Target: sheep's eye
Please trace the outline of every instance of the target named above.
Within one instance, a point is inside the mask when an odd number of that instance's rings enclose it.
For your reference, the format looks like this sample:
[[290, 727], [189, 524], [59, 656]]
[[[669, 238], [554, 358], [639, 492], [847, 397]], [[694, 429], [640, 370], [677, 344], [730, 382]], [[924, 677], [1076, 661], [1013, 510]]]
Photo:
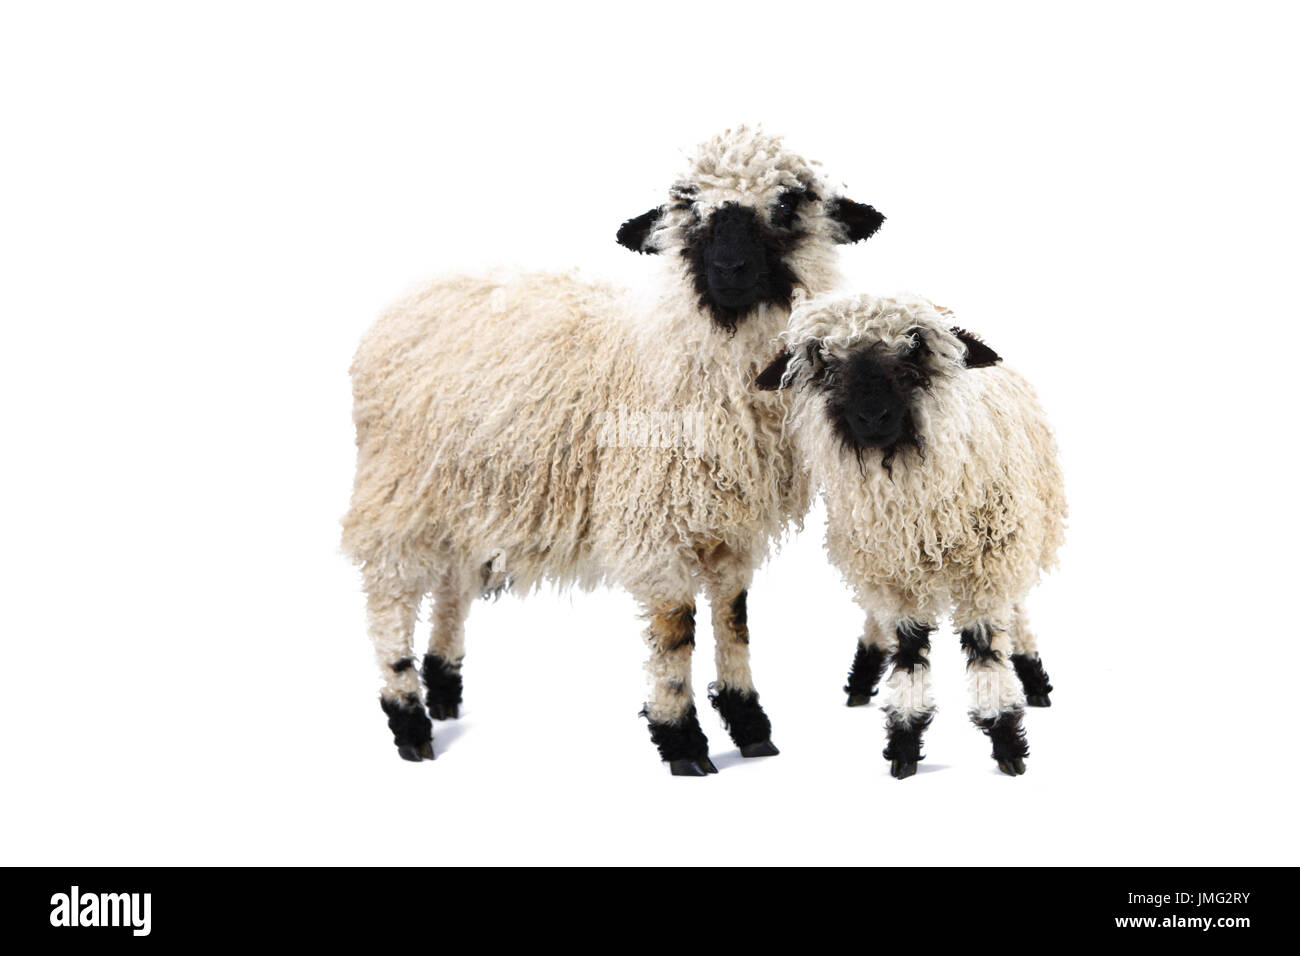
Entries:
[[790, 190], [779, 195], [774, 205], [772, 219], [779, 225], [787, 227], [792, 223], [796, 208], [801, 197], [797, 191]]

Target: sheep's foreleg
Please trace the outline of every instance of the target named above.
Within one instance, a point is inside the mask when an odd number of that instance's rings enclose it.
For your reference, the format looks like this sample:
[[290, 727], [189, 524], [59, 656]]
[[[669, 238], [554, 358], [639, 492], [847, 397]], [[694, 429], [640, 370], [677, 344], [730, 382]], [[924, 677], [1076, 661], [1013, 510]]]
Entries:
[[400, 756], [409, 761], [433, 759], [432, 726], [420, 697], [420, 685], [412, 645], [415, 620], [422, 592], [418, 587], [375, 574], [368, 576], [366, 584], [369, 631], [384, 681], [380, 701]]
[[689, 600], [673, 605], [657, 605], [650, 608], [646, 639], [651, 651], [647, 666], [652, 685], [651, 698], [642, 713], [648, 717], [651, 737], [673, 775], [701, 776], [717, 771], [708, 756], [708, 743], [698, 721], [691, 684], [691, 658], [695, 641], [694, 602]]
[[759, 696], [754, 686], [750, 669], [749, 636], [747, 617], [747, 590], [720, 586], [709, 588], [715, 646], [717, 678], [710, 688], [710, 702], [718, 712], [733, 741], [744, 757], [770, 756], [780, 753], [771, 741], [771, 723], [759, 703]]
[[891, 672], [887, 683], [891, 696], [885, 707], [887, 742], [883, 755], [891, 764], [891, 775], [900, 780], [916, 774], [918, 762], [923, 758], [921, 752], [922, 734], [930, 723], [935, 709], [931, 695], [929, 669], [930, 633], [935, 629], [932, 623], [905, 618], [896, 625], [894, 646], [889, 661]]
[[963, 624], [960, 631], [961, 644], [966, 653], [972, 703], [970, 714], [972, 721], [992, 740], [992, 754], [1002, 772], [1013, 776], [1025, 773], [1024, 758], [1028, 756], [1028, 747], [1022, 724], [1026, 696], [1010, 660], [1012, 644], [1007, 628], [991, 618], [979, 618]]
[[1024, 689], [1027, 706], [1051, 707], [1050, 693], [1053, 689], [1038, 652], [1034, 635], [1030, 630], [1023, 606], [1016, 604], [1010, 631], [1012, 656], [1011, 661]]
[[867, 705], [878, 692], [878, 686], [885, 669], [891, 643], [889, 635], [876, 617], [867, 613], [862, 635], [859, 639], [855, 656], [844, 691], [848, 695], [847, 706], [853, 707]]

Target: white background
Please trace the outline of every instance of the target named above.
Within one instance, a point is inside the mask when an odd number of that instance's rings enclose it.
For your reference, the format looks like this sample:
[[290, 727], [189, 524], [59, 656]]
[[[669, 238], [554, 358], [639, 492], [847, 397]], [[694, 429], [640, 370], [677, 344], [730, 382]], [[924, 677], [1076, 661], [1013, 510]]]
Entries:
[[[1297, 187], [1295, 25], [1287, 4], [900, 5], [695, 3], [626, 5], [229, 4], [6, 5], [0, 19], [4, 428], [0, 862], [49, 864], [386, 863], [1294, 864], [1296, 860], [1295, 364]], [[961, 654], [947, 626], [935, 636], [938, 713], [920, 775], [899, 784], [888, 776], [879, 710], [842, 706], [860, 616], [821, 551], [821, 511], [756, 580], [750, 603], [756, 676], [782, 755], [742, 763], [710, 710], [703, 717], [720, 775], [674, 779], [658, 764], [644, 725], [641, 626], [625, 594], [545, 594], [476, 607], [470, 619], [465, 719], [439, 728], [436, 763], [400, 762], [384, 725], [356, 573], [336, 550], [354, 462], [347, 367], [358, 337], [391, 299], [438, 272], [494, 264], [584, 269], [638, 284], [652, 264], [613, 243], [618, 223], [659, 203], [695, 143], [736, 122], [761, 122], [890, 218], [878, 237], [841, 255], [854, 288], [922, 293], [950, 307], [1036, 383], [1060, 434], [1072, 511], [1061, 567], [1030, 600], [1056, 703], [1027, 717], [1033, 752], [1025, 778], [1002, 777], [966, 717]], [[710, 680], [712, 643], [704, 628], [696, 661], [696, 693]]]

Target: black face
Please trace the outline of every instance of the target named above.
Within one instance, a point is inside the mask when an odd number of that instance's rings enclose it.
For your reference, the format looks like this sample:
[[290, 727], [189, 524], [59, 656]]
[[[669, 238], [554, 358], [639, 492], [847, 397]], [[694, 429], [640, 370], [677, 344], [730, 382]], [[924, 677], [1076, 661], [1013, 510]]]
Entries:
[[710, 236], [701, 256], [707, 293], [713, 302], [725, 308], [743, 310], [754, 304], [762, 296], [761, 280], [766, 260], [759, 223], [752, 209], [737, 205], [730, 205], [718, 210], [711, 218]]
[[[843, 446], [855, 453], [860, 467], [864, 466], [864, 451], [883, 448], [882, 465], [892, 473], [891, 465], [898, 450], [909, 447], [923, 454], [923, 438], [916, 430], [911, 408], [919, 390], [931, 388], [931, 371], [927, 360], [933, 355], [919, 327], [909, 331], [910, 344], [900, 352], [887, 352], [878, 344], [862, 348], [845, 358], [821, 359], [821, 341], [805, 342], [807, 377], [796, 377], [825, 392], [827, 415]], [[1001, 357], [978, 337], [957, 327], [949, 330], [965, 347], [964, 368], [977, 369], [1001, 363]], [[759, 390], [777, 390], [793, 384], [785, 378], [793, 356], [789, 351], [781, 351], [756, 378], [755, 383]]]
[[[701, 308], [709, 312], [716, 324], [733, 334], [739, 322], [764, 303], [788, 307], [795, 286], [800, 282], [787, 261], [806, 234], [800, 219], [802, 206], [820, 201], [812, 189], [801, 185], [784, 190], [768, 208], [758, 208], [731, 202], [719, 207], [702, 222], [692, 208], [700, 189], [692, 183], [677, 183], [670, 191], [671, 205], [658, 206], [624, 222], [616, 233], [619, 244], [641, 254], [657, 254], [663, 251], [654, 235], [667, 210], [690, 211], [697, 218], [687, 229], [682, 254], [687, 258]], [[839, 196], [826, 201], [820, 210], [837, 225], [829, 231], [834, 242], [856, 243], [875, 234], [885, 218], [872, 207]]]
[[843, 381], [832, 393], [828, 402], [828, 412], [838, 432], [847, 443], [859, 448], [882, 448], [894, 445], [905, 434], [909, 412], [910, 393], [904, 390], [885, 366], [871, 354], [864, 351], [847, 362], [842, 372]]
[[797, 209], [807, 194], [789, 189], [764, 213], [746, 205], [726, 203], [714, 211], [707, 220], [688, 231], [682, 254], [688, 259], [701, 307], [707, 309], [718, 324], [731, 332], [753, 310], [763, 304], [788, 305], [798, 278], [785, 260], [804, 235], [798, 224]]
[[863, 450], [884, 449], [886, 453], [884, 462], [887, 468], [896, 451], [905, 447], [920, 448], [921, 442], [913, 422], [912, 405], [917, 389], [927, 388], [930, 380], [923, 363], [927, 350], [918, 335], [911, 349], [900, 355], [883, 355], [876, 349], [866, 349], [828, 366], [822, 379], [827, 389], [827, 413], [835, 431], [845, 446], [857, 453], [860, 461]]

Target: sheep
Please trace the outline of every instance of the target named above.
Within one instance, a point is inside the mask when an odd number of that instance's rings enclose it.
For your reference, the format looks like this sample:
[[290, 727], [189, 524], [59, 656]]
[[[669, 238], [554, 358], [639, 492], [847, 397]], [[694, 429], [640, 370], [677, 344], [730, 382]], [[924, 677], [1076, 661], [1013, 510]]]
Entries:
[[950, 609], [967, 657], [973, 722], [990, 738], [998, 769], [1013, 776], [1024, 773], [1028, 749], [1022, 723], [1024, 705], [1049, 706], [1051, 689], [1024, 612], [1024, 599], [1043, 571], [1051, 567], [1063, 538], [1066, 505], [1054, 437], [1030, 385], [977, 337], [951, 326], [950, 314], [917, 297], [800, 297], [781, 339], [783, 350], [758, 378], [760, 388], [774, 390], [800, 385], [791, 408], [793, 439], [823, 495], [827, 511], [826, 549], [867, 614], [848, 688], [850, 706], [869, 701], [886, 663], [890, 663], [886, 758], [896, 779], [913, 775], [921, 758], [921, 737], [934, 712], [928, 677], [929, 636], [940, 614]]
[[[793, 291], [823, 291], [838, 282], [835, 246], [867, 239], [882, 225], [880, 212], [834, 193], [808, 163], [762, 130], [740, 127], [705, 142], [662, 204], [621, 224], [616, 241], [633, 251], [660, 256], [664, 268], [655, 295], [642, 296], [567, 272], [442, 278], [397, 304], [364, 336], [351, 368], [358, 454], [352, 505], [343, 519], [343, 549], [361, 568], [370, 633], [384, 677], [381, 702], [401, 758], [433, 759], [431, 719], [455, 719], [461, 703], [465, 620], [473, 598], [508, 586], [523, 594], [545, 582], [588, 589], [607, 583], [630, 591], [644, 612], [651, 694], [644, 708], [653, 742], [675, 776], [714, 773], [689, 679], [698, 589], [711, 601], [717, 671], [710, 698], [744, 757], [777, 754], [750, 672], [747, 592], [753, 572], [785, 528], [799, 525], [811, 502], [807, 480], [783, 431], [786, 399], [756, 390], [752, 380], [787, 318]], [[434, 597], [432, 636], [418, 674], [411, 640], [419, 603], [428, 592]]]

